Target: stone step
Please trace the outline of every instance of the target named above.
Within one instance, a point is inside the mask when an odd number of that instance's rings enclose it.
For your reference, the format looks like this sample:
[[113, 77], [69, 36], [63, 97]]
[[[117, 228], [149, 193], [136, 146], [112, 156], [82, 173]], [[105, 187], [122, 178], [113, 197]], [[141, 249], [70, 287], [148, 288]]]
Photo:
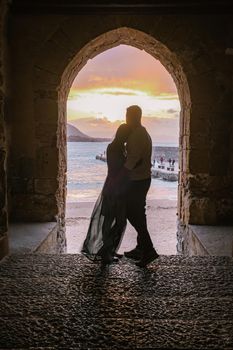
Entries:
[[62, 255], [22, 254], [7, 257], [0, 264], [0, 349], [26, 349], [30, 348], [51, 349], [233, 349], [233, 259], [229, 257], [204, 257], [162, 256], [146, 269], [137, 268], [133, 262], [124, 258], [118, 263], [104, 269], [97, 263], [92, 263], [81, 255]]

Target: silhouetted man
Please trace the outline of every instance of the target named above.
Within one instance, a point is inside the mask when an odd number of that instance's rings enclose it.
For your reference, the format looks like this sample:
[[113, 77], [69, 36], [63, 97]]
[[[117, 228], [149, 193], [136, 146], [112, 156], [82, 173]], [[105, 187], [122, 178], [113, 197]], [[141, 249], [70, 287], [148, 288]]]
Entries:
[[152, 143], [150, 136], [145, 128], [141, 125], [142, 109], [138, 106], [134, 105], [127, 108], [126, 117], [126, 123], [131, 127], [132, 131], [127, 142], [127, 158], [124, 167], [129, 170], [130, 182], [129, 191], [127, 195], [127, 218], [131, 224], [137, 231], [137, 246], [132, 250], [123, 254], [128, 258], [139, 260], [136, 264], [137, 266], [144, 267], [155, 259], [159, 257], [153, 246], [147, 227], [147, 223], [145, 210], [147, 193], [150, 187], [151, 181], [151, 165]]

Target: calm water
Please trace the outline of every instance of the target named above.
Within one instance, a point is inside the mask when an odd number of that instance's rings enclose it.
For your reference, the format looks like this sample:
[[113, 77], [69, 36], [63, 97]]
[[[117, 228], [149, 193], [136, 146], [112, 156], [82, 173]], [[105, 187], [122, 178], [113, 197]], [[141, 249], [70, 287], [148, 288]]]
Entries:
[[[105, 152], [108, 142], [68, 142], [67, 147], [68, 154], [67, 193], [67, 202], [92, 202], [96, 200], [102, 188], [107, 172], [107, 167], [106, 163], [95, 159], [95, 155]], [[168, 182], [157, 179], [152, 179], [152, 183], [148, 195], [148, 199], [177, 199], [177, 182]]]

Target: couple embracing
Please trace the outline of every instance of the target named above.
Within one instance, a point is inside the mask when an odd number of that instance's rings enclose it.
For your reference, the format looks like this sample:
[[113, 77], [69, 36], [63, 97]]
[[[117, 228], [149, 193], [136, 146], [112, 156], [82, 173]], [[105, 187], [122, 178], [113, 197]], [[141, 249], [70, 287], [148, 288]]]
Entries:
[[120, 257], [117, 252], [126, 228], [127, 223], [127, 219], [135, 229], [137, 233], [137, 245], [133, 250], [124, 253], [125, 257], [135, 260], [138, 267], [145, 267], [159, 256], [154, 248], [147, 228], [147, 224], [145, 208], [146, 204], [146, 196], [151, 183], [151, 162], [152, 144], [150, 136], [145, 128], [141, 125], [142, 109], [138, 106], [134, 105], [127, 108], [126, 115], [126, 123], [119, 126], [116, 133], [114, 140], [108, 145], [106, 154], [107, 158], [108, 173], [101, 193], [95, 204], [92, 214], [87, 235], [82, 248], [82, 253], [92, 260], [101, 260], [103, 265], [108, 265], [116, 261]]

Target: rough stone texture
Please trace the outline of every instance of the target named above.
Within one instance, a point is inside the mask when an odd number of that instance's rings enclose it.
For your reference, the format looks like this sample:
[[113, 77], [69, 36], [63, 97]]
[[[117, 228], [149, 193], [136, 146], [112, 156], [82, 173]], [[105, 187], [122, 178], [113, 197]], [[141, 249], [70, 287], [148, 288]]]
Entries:
[[36, 252], [43, 253], [48, 253], [52, 254], [57, 253], [65, 253], [61, 249], [62, 247], [57, 237], [58, 228], [58, 224], [56, 222], [30, 223], [24, 223], [10, 223], [9, 228], [9, 248], [11, 254], [28, 254]]
[[50, 232], [48, 236], [46, 238], [39, 246], [36, 250], [37, 253], [56, 254], [65, 253], [66, 249], [66, 243], [65, 234], [63, 235], [61, 235], [61, 231], [57, 224]]
[[178, 254], [183, 254], [188, 256], [197, 255], [202, 256], [206, 256], [211, 255], [208, 251], [198, 239], [191, 229], [190, 225], [182, 225], [179, 221], [177, 231], [177, 250]]
[[6, 141], [5, 118], [5, 109], [6, 87], [6, 83], [5, 52], [5, 41], [4, 37], [5, 29], [6, 7], [5, 1], [1, 1], [0, 4], [0, 259], [8, 253], [8, 229], [7, 206], [7, 201], [6, 194], [7, 196], [6, 183], [6, 157], [7, 153], [6, 146]]
[[93, 264], [80, 255], [13, 255], [0, 263], [0, 349], [26, 349], [30, 348], [63, 349], [208, 349], [233, 349], [233, 308], [233, 259], [226, 257], [200, 257], [162, 256], [146, 269], [137, 268], [133, 263], [123, 258], [119, 263], [103, 269], [98, 264]]
[[64, 242], [64, 222], [66, 186], [66, 100], [73, 80], [89, 59], [112, 47], [122, 44], [131, 45], [146, 51], [161, 62], [172, 76], [177, 86], [181, 105], [180, 126], [180, 162], [178, 217], [181, 225], [196, 224], [213, 225], [231, 223], [233, 219], [232, 102], [232, 57], [226, 54], [226, 50], [232, 41], [232, 16], [218, 15], [191, 15], [187, 16], [173, 15], [107, 15], [103, 18], [98, 15], [75, 15], [70, 16], [50, 14], [25, 15], [21, 14], [11, 14], [10, 23], [9, 40], [11, 64], [11, 100], [10, 112], [11, 116], [11, 143], [9, 159], [9, 203], [12, 220], [45, 221], [57, 220], [59, 224], [59, 239]]
[[177, 249], [178, 253], [182, 253], [189, 256], [196, 255], [228, 256], [233, 257], [233, 226], [218, 226], [196, 225], [179, 225], [179, 228], [177, 232]]

